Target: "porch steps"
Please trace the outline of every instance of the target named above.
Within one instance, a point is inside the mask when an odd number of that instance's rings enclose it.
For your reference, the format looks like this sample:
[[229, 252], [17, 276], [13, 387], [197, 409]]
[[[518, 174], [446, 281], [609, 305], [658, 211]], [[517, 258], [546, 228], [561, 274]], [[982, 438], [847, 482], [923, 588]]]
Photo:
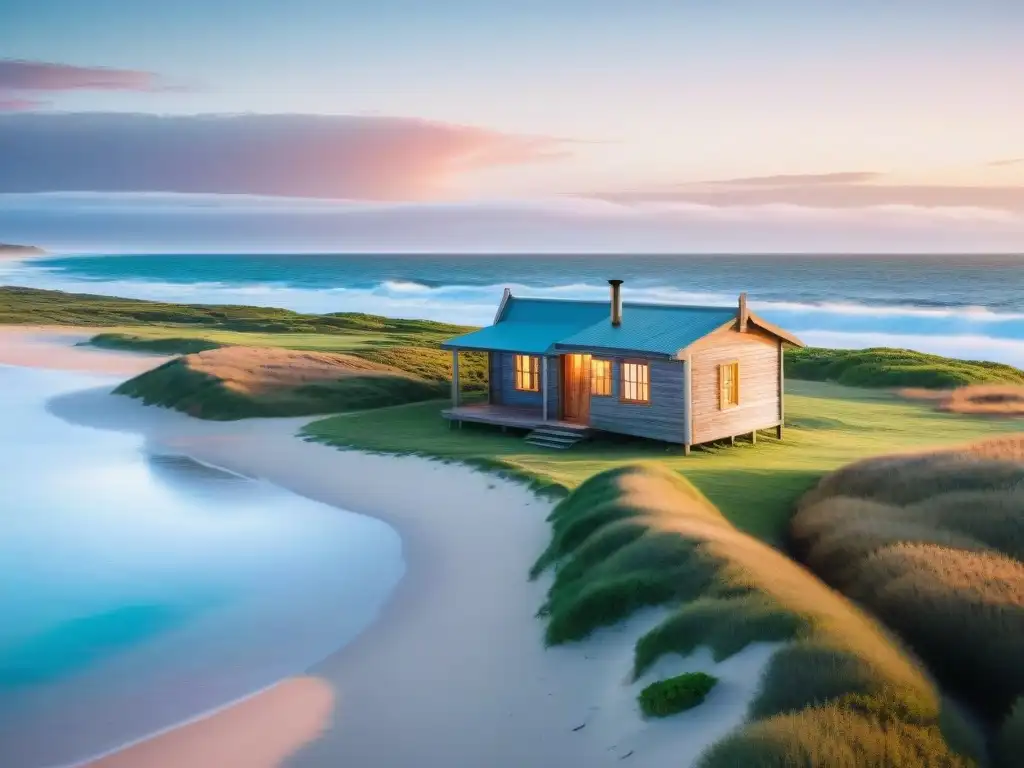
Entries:
[[536, 428], [525, 437], [525, 441], [535, 446], [559, 450], [569, 449], [588, 436], [585, 430], [573, 430], [546, 426]]

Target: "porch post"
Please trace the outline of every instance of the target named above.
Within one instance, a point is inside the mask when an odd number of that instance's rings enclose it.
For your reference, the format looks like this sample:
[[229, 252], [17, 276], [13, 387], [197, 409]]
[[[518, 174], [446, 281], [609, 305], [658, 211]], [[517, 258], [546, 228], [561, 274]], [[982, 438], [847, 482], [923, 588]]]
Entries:
[[452, 372], [451, 395], [452, 403], [453, 407], [458, 407], [460, 395], [459, 388], [459, 355], [457, 349], [453, 349], [453, 365]]
[[541, 358], [541, 375], [540, 380], [542, 392], [542, 420], [548, 422], [548, 357], [544, 354]]

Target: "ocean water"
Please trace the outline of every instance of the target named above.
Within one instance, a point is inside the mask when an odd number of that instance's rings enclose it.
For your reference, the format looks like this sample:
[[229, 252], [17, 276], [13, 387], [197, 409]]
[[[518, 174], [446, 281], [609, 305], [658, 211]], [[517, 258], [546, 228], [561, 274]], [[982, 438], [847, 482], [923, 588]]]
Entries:
[[397, 534], [382, 522], [313, 502], [267, 484], [203, 466], [182, 457], [149, 453], [138, 436], [71, 425], [46, 411], [47, 400], [65, 393], [112, 384], [109, 378], [0, 366], [0, 635], [0, 767], [35, 768], [72, 764], [177, 724], [304, 671], [355, 637], [376, 615], [405, 570]]
[[1024, 365], [1024, 256], [695, 256], [580, 255], [576, 256], [358, 255], [137, 254], [104, 256], [74, 256], [0, 264], [0, 283], [162, 300], [278, 306], [307, 312], [355, 311], [474, 324], [489, 323], [505, 286], [522, 295], [575, 298], [606, 298], [608, 277], [623, 278], [626, 301], [734, 304], [739, 291], [748, 291], [752, 308], [815, 345], [839, 347], [898, 346], [971, 359], [988, 359]]

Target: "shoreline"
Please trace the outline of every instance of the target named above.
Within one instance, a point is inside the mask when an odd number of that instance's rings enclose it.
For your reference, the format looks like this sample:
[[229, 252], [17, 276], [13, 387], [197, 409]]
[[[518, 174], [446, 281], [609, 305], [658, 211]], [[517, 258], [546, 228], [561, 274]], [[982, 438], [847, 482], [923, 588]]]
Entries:
[[[662, 615], [654, 610], [576, 644], [544, 649], [542, 620], [535, 618], [551, 576], [530, 583], [526, 571], [550, 539], [547, 515], [552, 506], [522, 484], [467, 467], [420, 458], [371, 455], [303, 441], [295, 432], [312, 418], [206, 422], [115, 396], [100, 388], [51, 400], [50, 412], [77, 425], [142, 434], [147, 446], [271, 483], [311, 499], [382, 520], [401, 535], [406, 572], [372, 624], [342, 648], [298, 678], [288, 678], [263, 691], [99, 757], [76, 764], [90, 768], [265, 766], [329, 767], [338, 765], [413, 766], [427, 759], [456, 768], [586, 765], [612, 765], [627, 757], [633, 766], [684, 765], [745, 719], [746, 706], [775, 647], [761, 643], [717, 665], [704, 648], [686, 658], [672, 657], [634, 683], [628, 680], [634, 641]], [[697, 669], [713, 671], [722, 681], [700, 708], [659, 722], [640, 718], [635, 694], [654, 679]], [[322, 730], [304, 723], [274, 730], [296, 708], [314, 709], [325, 689], [333, 702]], [[66, 346], [38, 335], [27, 341], [59, 368]], [[136, 355], [83, 349], [82, 354], [129, 358], [139, 365]], [[311, 692], [293, 684], [303, 679], [315, 686]], [[289, 695], [272, 697], [282, 687]]]

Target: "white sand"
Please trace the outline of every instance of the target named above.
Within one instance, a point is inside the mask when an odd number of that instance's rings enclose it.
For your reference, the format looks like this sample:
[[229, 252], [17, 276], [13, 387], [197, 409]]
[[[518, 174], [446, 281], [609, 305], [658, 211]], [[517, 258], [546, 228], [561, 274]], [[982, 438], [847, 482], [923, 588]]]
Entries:
[[97, 348], [75, 346], [99, 333], [103, 329], [82, 329], [40, 326], [0, 326], [0, 364], [89, 372], [106, 373], [133, 376], [150, 369], [170, 358], [162, 355], [108, 351]]
[[[704, 649], [686, 658], [665, 658], [639, 682], [629, 682], [633, 644], [663, 614], [652, 610], [576, 644], [546, 650], [542, 643], [543, 623], [533, 615], [542, 602], [548, 581], [528, 582], [526, 572], [549, 539], [548, 502], [539, 500], [523, 486], [466, 468], [412, 457], [390, 457], [341, 451], [295, 439], [294, 432], [305, 420], [254, 420], [230, 423], [203, 422], [95, 390], [53, 400], [52, 412], [79, 424], [142, 433], [152, 447], [181, 453], [243, 475], [259, 477], [314, 499], [384, 520], [401, 533], [408, 572], [377, 623], [307, 675], [329, 687], [334, 713], [323, 734], [310, 717], [295, 717], [295, 709], [317, 712], [324, 699], [322, 689], [278, 687], [200, 722], [167, 733], [93, 764], [97, 768], [188, 766], [192, 768], [277, 765], [339, 767], [561, 768], [626, 764], [638, 766], [687, 766], [708, 745], [741, 723], [774, 645], [755, 646], [718, 665]], [[673, 717], [649, 722], [640, 718], [635, 696], [648, 682], [690, 670], [705, 670], [721, 680], [702, 706]], [[251, 721], [241, 708], [254, 708]]]

